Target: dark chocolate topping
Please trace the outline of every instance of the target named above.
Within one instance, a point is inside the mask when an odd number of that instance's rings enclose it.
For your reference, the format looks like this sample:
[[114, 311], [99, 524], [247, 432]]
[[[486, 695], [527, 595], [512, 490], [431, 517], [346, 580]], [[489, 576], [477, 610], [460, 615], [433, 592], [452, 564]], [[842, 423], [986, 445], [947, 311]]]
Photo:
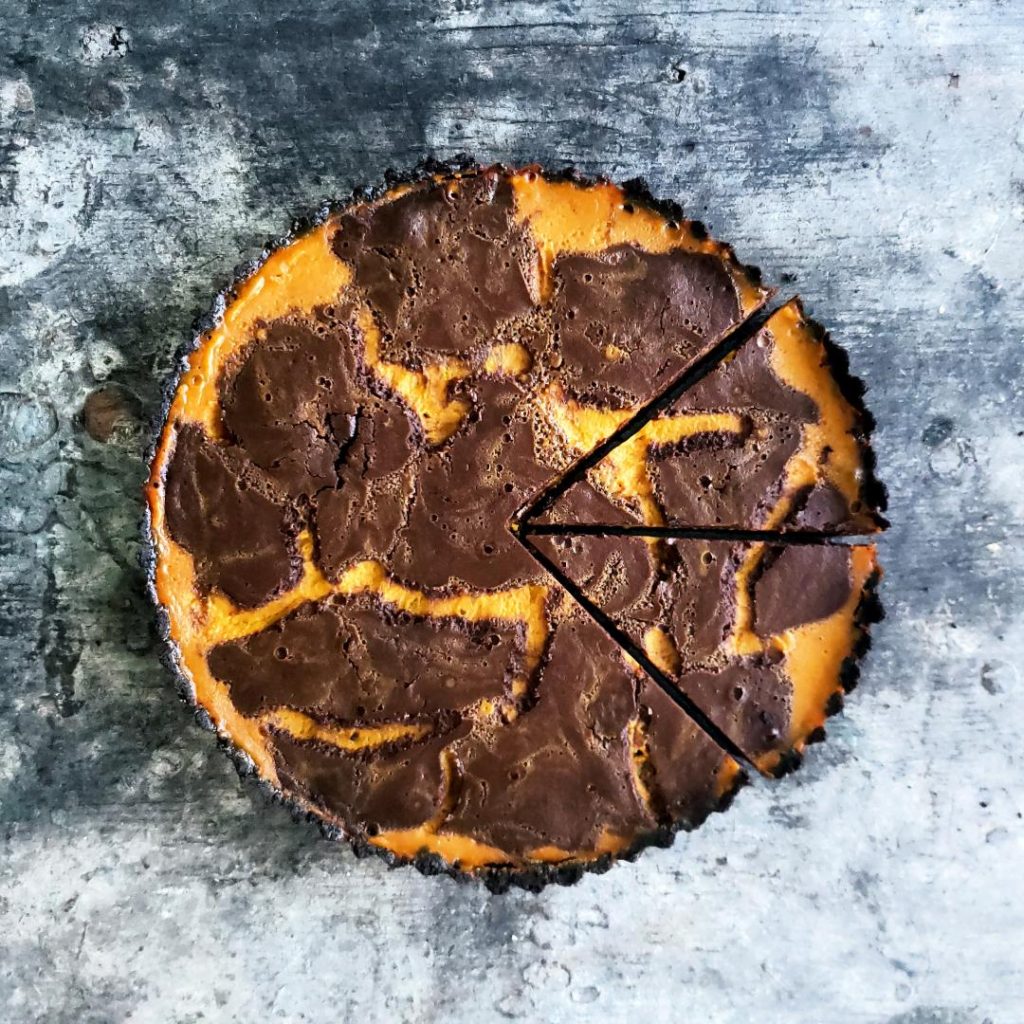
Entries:
[[[383, 558], [393, 547], [411, 497], [410, 464], [416, 450], [414, 430], [409, 413], [395, 401], [369, 393], [358, 373], [354, 355], [360, 343], [344, 311], [325, 307], [307, 322], [280, 321], [264, 326], [261, 337], [246, 348], [220, 383], [223, 423], [233, 443], [215, 446], [198, 427], [184, 427], [167, 474], [168, 518], [173, 537], [195, 556], [201, 586], [219, 586], [240, 605], [257, 606], [294, 581], [294, 537], [305, 520], [313, 527], [318, 563], [329, 578], [336, 579], [351, 562], [365, 558]], [[286, 523], [287, 559], [275, 554], [281, 528], [270, 523]]]
[[346, 568], [359, 561], [367, 559], [385, 560], [394, 547], [412, 491], [411, 484], [407, 476], [384, 482], [354, 476], [339, 488], [326, 490], [317, 496], [313, 517], [314, 534], [316, 541], [316, 561], [326, 577], [333, 581], [338, 580]]
[[702, 664], [713, 658], [720, 649], [734, 620], [735, 610], [734, 578], [735, 570], [746, 548], [719, 542], [675, 541], [666, 545], [666, 557], [662, 576], [643, 621], [655, 622], [654, 608], [660, 610], [660, 621], [666, 626], [684, 665]]
[[721, 258], [680, 249], [655, 255], [628, 245], [619, 245], [599, 255], [570, 255], [559, 257], [554, 263], [555, 291], [552, 306], [561, 359], [558, 378], [580, 399], [610, 403], [621, 408], [651, 399], [709, 348], [742, 315], [736, 288]]
[[170, 535], [193, 555], [197, 584], [203, 593], [218, 588], [241, 607], [253, 607], [262, 604], [295, 582], [300, 568], [295, 549], [296, 522], [284, 498], [265, 474], [242, 458], [235, 448], [214, 444], [196, 424], [182, 424], [177, 431], [174, 449], [166, 474], [166, 514]]
[[800, 432], [792, 423], [782, 420], [769, 421], [760, 418], [744, 437], [728, 433], [699, 435], [669, 449], [661, 448], [653, 452], [652, 465], [659, 506], [666, 510], [670, 524], [757, 529], [761, 527], [781, 494], [785, 481], [787, 463], [800, 446]]
[[725, 433], [698, 436], [676, 447], [655, 447], [650, 455], [658, 501], [670, 525], [725, 527], [752, 529], [761, 527], [781, 493], [785, 480], [787, 463], [800, 447], [803, 426], [817, 420], [817, 408], [809, 397], [789, 387], [776, 376], [771, 366], [771, 332], [763, 331], [749, 341], [730, 359], [682, 395], [664, 415], [673, 416], [704, 412], [731, 412], [743, 417], [744, 435]]
[[539, 514], [530, 517], [531, 521], [539, 523], [580, 524], [599, 524], [609, 526], [631, 526], [637, 524], [635, 515], [614, 502], [584, 475], [555, 498], [547, 500]]
[[380, 205], [353, 209], [340, 218], [333, 248], [339, 257], [353, 267], [355, 284], [363, 290], [384, 329], [384, 353], [404, 361], [416, 361], [424, 352], [465, 353], [489, 341], [501, 322], [527, 313], [534, 307], [530, 285], [537, 262], [536, 250], [527, 229], [514, 222], [511, 185], [494, 171], [453, 183], [432, 184]]
[[659, 544], [654, 547], [646, 541], [634, 543], [616, 536], [569, 535], [535, 536], [531, 542], [542, 548], [568, 578], [572, 580], [609, 614], [617, 615], [633, 607], [652, 593], [657, 579]]
[[481, 378], [457, 389], [470, 399], [474, 411], [446, 447], [429, 453], [419, 467], [417, 490], [402, 537], [391, 561], [399, 577], [430, 587], [461, 583], [472, 588], [492, 588], [542, 577], [539, 567], [508, 529], [509, 518], [546, 480], [551, 473], [538, 458], [531, 421], [524, 408], [521, 392], [514, 382], [504, 378]]
[[824, 484], [813, 487], [807, 494], [797, 498], [796, 505], [798, 510], [793, 519], [796, 528], [831, 533], [836, 532], [836, 524], [843, 523], [849, 513], [849, 505], [845, 497], [831, 484]]
[[398, 404], [373, 396], [360, 407], [354, 418], [351, 437], [336, 466], [336, 483], [316, 494], [312, 521], [318, 564], [328, 579], [336, 580], [352, 562], [371, 558], [385, 561], [396, 543], [415, 488], [414, 436], [406, 413]]
[[690, 828], [698, 826], [718, 802], [719, 774], [726, 759], [718, 746], [651, 680], [643, 680], [640, 696], [640, 704], [647, 733], [647, 769], [644, 778], [655, 806], [671, 822]]
[[243, 452], [268, 474], [290, 498], [311, 505], [318, 563], [328, 578], [335, 579], [354, 560], [383, 557], [392, 549], [412, 492], [409, 474], [399, 474], [414, 455], [414, 432], [408, 413], [394, 401], [369, 393], [358, 376], [354, 356], [362, 342], [342, 311], [322, 309], [310, 325], [281, 320], [265, 328], [265, 336], [248, 346], [236, 371], [222, 384], [222, 405], [225, 425]]
[[250, 344], [240, 357], [236, 372], [226, 375], [220, 389], [224, 427], [250, 459], [274, 479], [282, 491], [294, 497], [314, 495], [319, 489], [337, 484], [336, 464], [352, 439], [360, 400], [355, 378], [354, 337], [346, 325], [329, 322], [326, 316], [314, 324], [278, 321], [265, 327], [265, 337]]
[[208, 657], [211, 672], [229, 685], [234, 705], [244, 714], [254, 715], [280, 706], [303, 710], [320, 719], [341, 724], [394, 722], [410, 718], [436, 719], [441, 712], [465, 709], [484, 698], [499, 698], [505, 694], [514, 674], [522, 670], [523, 630], [504, 622], [471, 622], [455, 618], [419, 618], [364, 599], [335, 600], [304, 606], [258, 633], [214, 648]]
[[[776, 652], [740, 657], [731, 653], [726, 642], [736, 623], [736, 572], [753, 550], [752, 545], [680, 540], [669, 547], [675, 558], [666, 559], [665, 577], [658, 585], [656, 598], [664, 613], [662, 622], [679, 654], [679, 685], [747, 755], [756, 758], [780, 746], [788, 734], [792, 685]], [[761, 623], [795, 625], [825, 617], [837, 609], [832, 577], [837, 549], [815, 545], [765, 546], [752, 592], [754, 620], [759, 635]], [[802, 572], [798, 578], [789, 574], [790, 556], [796, 552]], [[774, 568], [779, 561], [786, 578], [783, 589], [775, 585], [780, 576]], [[850, 588], [844, 556], [842, 561], [847, 596]], [[636, 622], [631, 630], [636, 636], [647, 622]]]
[[790, 721], [792, 686], [781, 665], [764, 656], [757, 655], [739, 659], [718, 669], [686, 670], [676, 680], [679, 686], [748, 757], [757, 758], [784, 745]]
[[771, 364], [774, 341], [771, 331], [766, 328], [751, 338], [713, 371], [686, 391], [677, 403], [668, 410], [667, 415], [698, 411], [736, 410], [744, 414], [754, 410], [766, 415], [773, 414], [799, 423], [816, 421], [818, 413], [817, 406], [809, 396], [792, 388], [777, 376]]
[[777, 635], [787, 629], [826, 618], [842, 608], [852, 593], [852, 582], [850, 574], [850, 548], [838, 545], [819, 546], [799, 545], [772, 549], [767, 552], [754, 588], [755, 630], [761, 636]]
[[314, 806], [341, 822], [347, 830], [358, 835], [373, 834], [384, 830], [410, 828], [423, 824], [439, 814], [443, 805], [445, 776], [441, 761], [444, 748], [467, 727], [462, 724], [452, 734], [432, 738], [404, 749], [385, 748], [354, 754], [317, 742], [297, 741], [278, 731], [272, 732], [276, 766], [281, 783], [287, 792], [301, 794]]
[[445, 828], [510, 850], [552, 845], [567, 850], [592, 848], [603, 830], [630, 837], [654, 828], [655, 820], [643, 804], [634, 785], [626, 730], [636, 711], [636, 678], [625, 666], [614, 643], [596, 625], [583, 619], [566, 621], [558, 629], [539, 684], [537, 702], [512, 723], [491, 733], [478, 733], [454, 744], [461, 778], [457, 803]]

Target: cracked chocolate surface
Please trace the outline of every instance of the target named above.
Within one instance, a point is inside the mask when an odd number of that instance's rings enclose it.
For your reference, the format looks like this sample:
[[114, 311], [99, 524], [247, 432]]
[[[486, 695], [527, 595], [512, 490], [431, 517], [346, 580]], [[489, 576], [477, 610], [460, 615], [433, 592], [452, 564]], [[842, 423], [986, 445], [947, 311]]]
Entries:
[[[511, 528], [518, 515], [577, 458], [656, 396], [745, 316], [741, 274], [730, 253], [657, 219], [658, 247], [670, 231], [681, 232], [679, 245], [647, 251], [643, 239], [580, 252], [570, 223], [559, 249], [517, 206], [517, 187], [526, 179], [493, 169], [409, 186], [340, 212], [282, 252], [288, 259], [247, 300], [259, 309], [222, 337], [206, 406], [179, 394], [154, 471], [155, 518], [171, 580], [195, 593], [163, 590], [188, 610], [172, 623], [200, 703], [285, 795], [347, 834], [406, 859], [428, 851], [465, 870], [589, 862], [633, 849], [672, 828], [697, 826], [736, 787], [739, 766], [631, 661], [615, 638], [584, 614]], [[670, 671], [723, 732], [753, 756], [779, 747], [791, 726], [792, 684], [773, 638], [845, 605], [853, 586], [842, 564], [822, 564], [823, 548], [779, 549], [751, 574], [748, 633], [763, 646], [733, 657], [726, 644], [739, 614], [733, 582], [749, 547], [608, 535], [539, 537], [560, 574], [643, 644], [661, 630], [675, 658]], [[741, 520], [779, 499], [779, 481], [821, 411], [806, 395], [780, 387], [761, 345], [748, 346], [678, 401], [671, 414], [736, 412], [740, 427], [652, 445], [645, 454], [655, 496], [670, 522]], [[567, 522], [634, 523], [635, 508], [604, 481], [584, 477], [561, 497]], [[803, 528], [830, 530], [849, 511], [847, 495], [827, 480], [803, 490], [795, 514]]]
[[327, 316], [319, 323], [309, 324], [280, 321], [272, 324], [243, 352], [237, 369], [221, 385], [221, 409], [225, 429], [253, 463], [269, 475], [282, 491], [294, 497], [313, 497], [321, 488], [337, 486], [338, 480], [337, 464], [343, 460], [355, 433], [359, 401], [355, 369], [355, 347], [349, 330], [326, 330]]

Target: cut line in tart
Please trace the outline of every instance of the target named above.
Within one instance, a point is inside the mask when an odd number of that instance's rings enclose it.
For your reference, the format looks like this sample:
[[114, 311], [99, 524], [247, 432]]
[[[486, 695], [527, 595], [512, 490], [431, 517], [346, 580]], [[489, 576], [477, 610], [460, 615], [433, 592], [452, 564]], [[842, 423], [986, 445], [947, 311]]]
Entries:
[[[354, 845], [427, 870], [479, 876], [493, 888], [570, 881], [696, 824], [727, 803], [745, 777], [736, 748], [761, 769], [802, 745], [812, 730], [803, 719], [776, 745], [743, 747], [747, 734], [713, 714], [714, 687], [699, 688], [693, 718], [685, 698], [630, 657], [628, 644], [589, 614], [610, 595], [567, 570], [566, 587], [529, 545], [566, 539], [528, 535], [532, 527], [571, 532], [575, 520], [521, 518], [545, 494], [587, 494], [580, 525], [651, 524], [634, 493], [566, 476], [634, 417], [646, 417], [660, 431], [656, 402], [706, 362], [715, 362], [772, 293], [699, 225], [633, 189], [525, 168], [434, 168], [329, 211], [273, 251], [226, 295], [222, 313], [199, 333], [184, 358], [154, 453], [147, 490], [153, 590], [186, 694], [243, 763], [284, 799]], [[636, 542], [651, 559], [656, 543], [624, 536], [599, 538], [628, 560]], [[641, 600], [607, 612], [637, 612], [667, 562], [646, 567]], [[716, 431], [744, 414], [732, 405], [700, 413]], [[881, 525], [871, 493], [849, 529]], [[868, 577], [850, 571], [850, 602], [869, 586]], [[627, 469], [633, 480], [652, 473], [647, 459]]]

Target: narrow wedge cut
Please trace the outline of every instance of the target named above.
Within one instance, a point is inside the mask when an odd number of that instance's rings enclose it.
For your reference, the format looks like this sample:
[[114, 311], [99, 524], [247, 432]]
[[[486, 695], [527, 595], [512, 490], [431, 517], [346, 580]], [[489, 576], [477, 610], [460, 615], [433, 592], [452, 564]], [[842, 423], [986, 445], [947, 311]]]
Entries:
[[638, 647], [764, 772], [777, 773], [793, 765], [808, 742], [820, 738], [826, 717], [841, 706], [842, 695], [856, 680], [857, 661], [866, 647], [868, 625], [878, 616], [874, 592], [880, 574], [873, 545], [740, 543], [720, 541], [650, 539], [638, 536], [536, 535], [529, 538], [587, 603], [608, 615], [627, 640]]
[[805, 317], [798, 301], [793, 299], [770, 317], [763, 328], [634, 435], [605, 456], [582, 477], [528, 521], [539, 524], [645, 525], [703, 529], [804, 530], [833, 534], [873, 533], [883, 527], [884, 493], [874, 477], [868, 438], [871, 421], [860, 405], [860, 384], [848, 376], [844, 356], [828, 343], [823, 331]]

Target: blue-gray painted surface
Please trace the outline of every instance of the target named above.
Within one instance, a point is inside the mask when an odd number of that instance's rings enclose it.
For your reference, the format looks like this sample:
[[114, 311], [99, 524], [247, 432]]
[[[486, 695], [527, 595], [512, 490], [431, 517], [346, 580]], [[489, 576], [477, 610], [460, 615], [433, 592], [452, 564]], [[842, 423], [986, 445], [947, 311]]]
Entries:
[[[6, 1], [0, 5], [0, 1021], [66, 1024], [304, 1021], [702, 1021], [773, 1024], [1018, 1024], [1024, 1020], [1024, 758], [1021, 748], [1024, 542], [1024, 9], [1016, 2], [836, 0], [604, 0], [563, 2], [163, 0], [159, 3]], [[565, 890], [503, 896], [355, 858], [265, 802], [191, 722], [163, 670], [136, 560], [144, 432], [177, 343], [233, 266], [318, 201], [421, 159], [466, 150], [486, 159], [572, 162], [587, 172], [647, 177], [656, 193], [677, 199], [831, 327], [870, 389], [881, 475], [890, 486], [893, 528], [883, 542], [887, 612], [857, 691], [798, 775], [748, 790], [697, 834]]]

